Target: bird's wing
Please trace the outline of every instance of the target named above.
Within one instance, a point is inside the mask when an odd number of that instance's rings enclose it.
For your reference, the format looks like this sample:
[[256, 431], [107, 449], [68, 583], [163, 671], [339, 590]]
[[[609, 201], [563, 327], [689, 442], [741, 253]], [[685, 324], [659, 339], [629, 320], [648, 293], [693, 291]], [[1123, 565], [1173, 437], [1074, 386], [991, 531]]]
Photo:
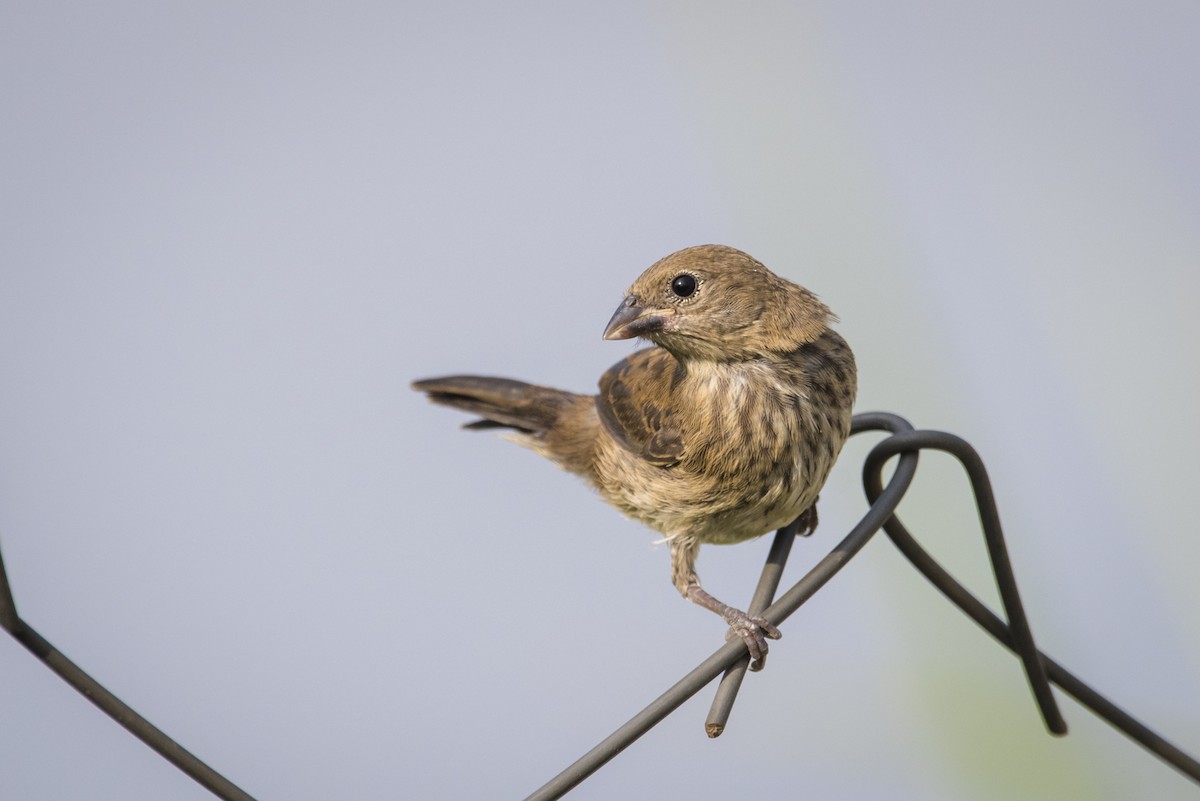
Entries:
[[603, 374], [599, 383], [600, 393], [596, 401], [600, 421], [609, 434], [627, 449], [650, 463], [664, 468], [674, 466], [682, 459], [685, 449], [683, 430], [672, 403], [675, 385], [682, 375], [682, 366], [670, 353], [658, 347], [638, 351], [615, 365]]

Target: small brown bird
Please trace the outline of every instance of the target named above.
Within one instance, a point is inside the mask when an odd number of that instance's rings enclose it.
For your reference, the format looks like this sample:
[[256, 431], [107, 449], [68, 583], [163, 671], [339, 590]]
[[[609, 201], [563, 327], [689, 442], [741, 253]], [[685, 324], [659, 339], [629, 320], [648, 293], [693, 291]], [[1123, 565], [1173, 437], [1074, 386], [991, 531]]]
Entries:
[[514, 428], [515, 440], [587, 479], [611, 505], [662, 533], [670, 546], [673, 582], [684, 597], [722, 616], [760, 667], [768, 649], [766, 640], [781, 637], [775, 625], [717, 601], [702, 588], [694, 565], [702, 543], [730, 544], [753, 538], [800, 518], [803, 534], [815, 528], [817, 496], [849, 432], [857, 384], [854, 356], [843, 338], [828, 327], [835, 317], [813, 293], [774, 274], [749, 255], [727, 246], [706, 245], [683, 249], [655, 263], [636, 280], [604, 330], [604, 339], [646, 338], [657, 346], [635, 352], [600, 376], [598, 395], [582, 395], [501, 378], [456, 376], [414, 382], [432, 401], [482, 416], [465, 428]]

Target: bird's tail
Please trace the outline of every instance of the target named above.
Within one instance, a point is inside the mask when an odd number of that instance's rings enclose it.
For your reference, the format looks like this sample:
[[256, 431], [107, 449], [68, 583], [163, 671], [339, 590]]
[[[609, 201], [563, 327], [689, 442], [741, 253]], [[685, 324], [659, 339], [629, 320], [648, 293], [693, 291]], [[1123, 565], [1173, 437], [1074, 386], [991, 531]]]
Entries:
[[483, 419], [465, 424], [464, 428], [479, 429], [506, 427], [542, 438], [553, 427], [560, 417], [580, 396], [565, 391], [543, 387], [509, 379], [477, 376], [449, 376], [412, 382], [413, 389], [426, 393], [432, 402], [480, 415]]

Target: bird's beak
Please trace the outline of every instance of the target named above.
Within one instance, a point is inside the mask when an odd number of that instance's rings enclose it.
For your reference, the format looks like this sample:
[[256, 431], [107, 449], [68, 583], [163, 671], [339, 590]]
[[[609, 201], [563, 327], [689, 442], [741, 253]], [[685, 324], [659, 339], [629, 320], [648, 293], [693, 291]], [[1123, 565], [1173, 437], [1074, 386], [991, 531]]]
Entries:
[[603, 334], [604, 340], [620, 340], [643, 336], [663, 330], [667, 313], [662, 310], [642, 307], [638, 305], [634, 296], [630, 295], [624, 299], [608, 323]]

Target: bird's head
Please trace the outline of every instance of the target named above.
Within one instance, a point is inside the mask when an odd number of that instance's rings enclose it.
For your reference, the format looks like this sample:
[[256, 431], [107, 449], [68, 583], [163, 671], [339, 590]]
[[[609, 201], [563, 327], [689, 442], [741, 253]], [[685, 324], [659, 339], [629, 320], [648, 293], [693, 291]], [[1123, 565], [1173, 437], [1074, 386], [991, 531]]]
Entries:
[[634, 282], [604, 331], [604, 339], [616, 340], [641, 337], [662, 346], [680, 358], [719, 361], [745, 360], [776, 353], [786, 353], [816, 339], [834, 318], [829, 309], [813, 293], [776, 275], [743, 251], [720, 245], [701, 245], [680, 250], [656, 262]]

